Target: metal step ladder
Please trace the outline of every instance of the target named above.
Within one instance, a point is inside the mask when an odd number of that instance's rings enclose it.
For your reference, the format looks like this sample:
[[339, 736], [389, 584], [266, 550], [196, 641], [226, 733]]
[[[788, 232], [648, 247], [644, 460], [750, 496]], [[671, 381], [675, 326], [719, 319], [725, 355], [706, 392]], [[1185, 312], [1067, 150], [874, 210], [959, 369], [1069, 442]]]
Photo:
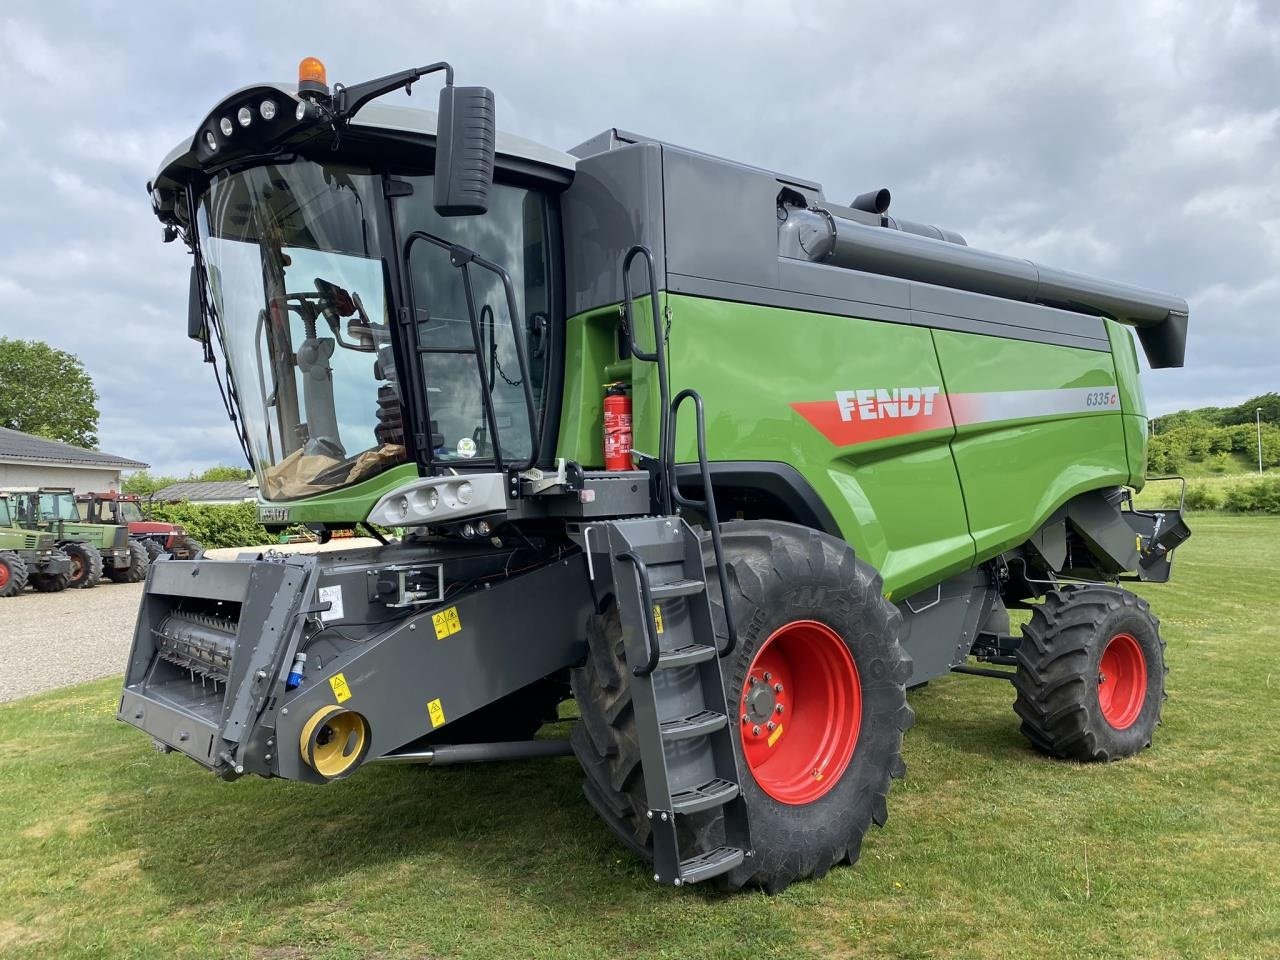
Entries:
[[[703, 567], [701, 537], [679, 516], [660, 516], [608, 522], [608, 546], [627, 664], [652, 833], [655, 881], [675, 886], [703, 881], [741, 865], [750, 850], [747, 818], [730, 731], [728, 709], [719, 662], [723, 648], [714, 627]], [[684, 818], [721, 810], [725, 835], [719, 847], [682, 852], [680, 840]]]

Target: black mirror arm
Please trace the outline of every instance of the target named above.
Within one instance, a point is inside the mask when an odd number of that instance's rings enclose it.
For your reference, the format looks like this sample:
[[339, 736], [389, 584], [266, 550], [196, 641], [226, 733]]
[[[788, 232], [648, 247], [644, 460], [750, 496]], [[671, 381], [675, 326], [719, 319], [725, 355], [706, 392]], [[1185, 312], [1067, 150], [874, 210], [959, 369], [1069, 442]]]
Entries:
[[453, 86], [453, 67], [444, 61], [395, 73], [349, 87], [335, 84], [333, 99], [334, 120], [349, 119], [368, 102], [391, 91], [402, 88], [409, 93], [414, 82], [427, 74], [444, 71], [446, 86]]

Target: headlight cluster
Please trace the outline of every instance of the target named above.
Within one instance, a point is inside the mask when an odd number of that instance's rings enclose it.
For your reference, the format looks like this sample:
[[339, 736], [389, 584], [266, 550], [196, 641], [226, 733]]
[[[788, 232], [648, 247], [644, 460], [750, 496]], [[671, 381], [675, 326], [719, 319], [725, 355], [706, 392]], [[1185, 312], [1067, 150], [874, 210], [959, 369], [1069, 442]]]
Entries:
[[[243, 105], [236, 111], [234, 123], [231, 116], [223, 116], [218, 121], [217, 126], [224, 139], [230, 139], [235, 132], [237, 123], [242, 128], [249, 128], [255, 119], [253, 105]], [[264, 99], [257, 106], [257, 116], [267, 123], [271, 121], [277, 116], [277, 103], [271, 99]], [[213, 130], [206, 130], [204, 136], [205, 144], [211, 152], [217, 150], [221, 144]]]

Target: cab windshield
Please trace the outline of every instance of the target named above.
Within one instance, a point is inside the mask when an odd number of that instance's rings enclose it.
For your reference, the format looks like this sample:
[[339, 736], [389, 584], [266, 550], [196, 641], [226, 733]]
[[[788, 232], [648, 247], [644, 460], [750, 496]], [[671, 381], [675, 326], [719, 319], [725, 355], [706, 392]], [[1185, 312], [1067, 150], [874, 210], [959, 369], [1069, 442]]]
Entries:
[[56, 520], [79, 521], [80, 517], [72, 493], [43, 493], [38, 493], [38, 501], [39, 519], [43, 521]]
[[226, 358], [264, 499], [293, 499], [357, 482], [406, 459], [388, 322], [388, 299], [376, 208], [380, 195], [375, 177], [354, 167], [303, 161], [249, 169], [217, 180], [201, 200], [199, 227], [211, 306], [221, 323]]
[[[362, 480], [406, 460], [404, 400], [392, 350], [391, 301], [384, 258], [397, 255], [376, 211], [382, 200], [381, 178], [364, 168], [300, 160], [244, 170], [218, 179], [200, 200], [199, 227], [210, 304], [219, 321], [228, 368], [264, 500], [284, 500], [313, 495]], [[415, 359], [426, 394], [421, 400], [429, 423], [417, 428], [419, 455], [438, 464], [520, 460], [537, 454], [514, 337], [522, 337], [536, 421], [542, 419], [548, 364], [547, 335], [551, 302], [549, 201], [542, 192], [495, 183], [487, 215], [441, 219], [431, 207], [432, 179], [407, 177], [412, 193], [395, 201], [396, 227], [401, 238], [422, 230], [449, 244], [459, 244], [500, 265], [511, 276], [514, 300], [509, 303], [498, 275], [473, 270], [469, 305], [462, 276], [444, 246], [416, 242], [406, 264], [416, 314], [404, 351]], [[471, 324], [470, 310], [477, 312], [478, 340]]]
[[144, 520], [142, 512], [138, 504], [132, 501], [117, 501], [116, 505], [118, 522], [123, 523], [127, 523], [140, 522]]

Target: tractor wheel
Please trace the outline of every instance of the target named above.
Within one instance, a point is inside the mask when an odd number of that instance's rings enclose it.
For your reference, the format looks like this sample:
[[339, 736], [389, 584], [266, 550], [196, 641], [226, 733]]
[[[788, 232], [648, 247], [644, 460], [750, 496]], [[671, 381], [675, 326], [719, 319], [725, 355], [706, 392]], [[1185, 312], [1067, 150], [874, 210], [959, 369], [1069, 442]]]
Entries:
[[108, 578], [117, 583], [137, 583], [146, 579], [149, 561], [145, 548], [136, 541], [130, 541], [128, 545], [129, 555], [129, 565], [125, 568], [111, 568], [106, 574]]
[[96, 586], [103, 576], [103, 559], [98, 549], [90, 544], [81, 542], [69, 542], [62, 545], [63, 552], [71, 559], [71, 572], [68, 587], [74, 589], [87, 589]]
[[164, 549], [156, 540], [150, 539], [141, 541], [143, 547], [147, 554], [148, 559], [148, 563], [153, 563], [164, 553]]
[[178, 551], [187, 551], [187, 559], [195, 560], [203, 553], [205, 549], [201, 543], [189, 537], [184, 537], [178, 544]]
[[[737, 647], [722, 663], [742, 790], [749, 817], [754, 856], [718, 881], [725, 887], [759, 886], [774, 894], [796, 880], [824, 875], [833, 864], [855, 861], [870, 823], [884, 824], [890, 779], [906, 773], [901, 757], [902, 737], [915, 718], [904, 697], [912, 663], [898, 642], [902, 619], [882, 595], [880, 577], [841, 541], [792, 524], [748, 520], [722, 525], [732, 607], [739, 632]], [[584, 790], [627, 846], [649, 856], [645, 793], [617, 614], [612, 610], [591, 620], [587, 663], [573, 672], [574, 691], [584, 720], [570, 738], [588, 776]], [[724, 829], [719, 813], [682, 819], [682, 856], [705, 852], [721, 842]], [[766, 712], [784, 718], [770, 738], [764, 722], [745, 727], [737, 719]], [[721, 604], [714, 568], [707, 570], [713, 609]]]
[[28, 582], [31, 587], [38, 592], [47, 593], [56, 593], [67, 589], [71, 578], [70, 571], [58, 574], [36, 573], [28, 574]]
[[28, 581], [28, 568], [22, 557], [15, 553], [6, 551], [0, 551], [0, 598], [10, 597], [20, 594], [26, 586]]
[[1036, 749], [1056, 757], [1081, 761], [1108, 761], [1130, 756], [1150, 746], [1155, 728], [1159, 725], [1165, 693], [1164, 642], [1159, 633], [1159, 623], [1144, 600], [1125, 590], [1111, 587], [1070, 585], [1049, 592], [1024, 629], [1014, 684], [1017, 692], [1014, 709], [1022, 721], [1021, 730]]

